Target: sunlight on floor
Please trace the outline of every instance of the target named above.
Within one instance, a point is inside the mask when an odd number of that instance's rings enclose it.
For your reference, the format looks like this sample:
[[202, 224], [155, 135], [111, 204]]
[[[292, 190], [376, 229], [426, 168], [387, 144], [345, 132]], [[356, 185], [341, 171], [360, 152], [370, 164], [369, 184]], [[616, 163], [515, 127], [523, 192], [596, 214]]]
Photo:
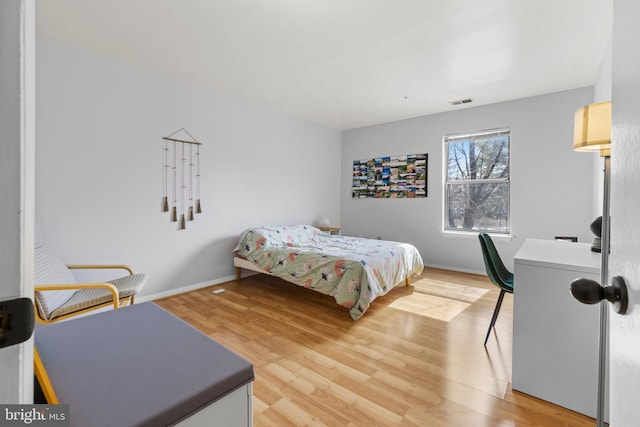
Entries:
[[459, 314], [476, 301], [489, 291], [488, 290], [469, 286], [434, 280], [420, 280], [414, 283], [413, 282], [414, 290], [412, 294], [398, 299], [388, 306], [390, 307], [443, 321], [449, 321]]
[[425, 280], [423, 279], [413, 283], [416, 292], [420, 292], [466, 302], [470, 303], [474, 303], [488, 292], [490, 290], [470, 286], [435, 280]]

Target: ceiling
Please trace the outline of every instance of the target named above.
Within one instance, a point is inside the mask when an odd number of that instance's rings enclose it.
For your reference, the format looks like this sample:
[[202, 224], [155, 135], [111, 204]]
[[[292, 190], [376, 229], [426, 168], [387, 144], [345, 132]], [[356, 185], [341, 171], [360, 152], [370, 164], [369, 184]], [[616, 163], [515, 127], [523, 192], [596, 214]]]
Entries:
[[[592, 85], [595, 81], [612, 29], [612, 0], [37, 0], [38, 34], [70, 45], [203, 86], [339, 130], [358, 127]], [[452, 107], [448, 101], [472, 98], [471, 103]]]

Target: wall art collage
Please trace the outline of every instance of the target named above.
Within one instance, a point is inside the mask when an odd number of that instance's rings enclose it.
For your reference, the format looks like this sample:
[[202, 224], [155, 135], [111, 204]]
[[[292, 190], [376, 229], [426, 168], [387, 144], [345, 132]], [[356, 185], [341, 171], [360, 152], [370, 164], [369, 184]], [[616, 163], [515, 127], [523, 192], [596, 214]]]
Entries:
[[353, 175], [352, 198], [427, 198], [427, 176], [428, 154], [409, 154], [407, 155], [379, 157], [353, 161]]

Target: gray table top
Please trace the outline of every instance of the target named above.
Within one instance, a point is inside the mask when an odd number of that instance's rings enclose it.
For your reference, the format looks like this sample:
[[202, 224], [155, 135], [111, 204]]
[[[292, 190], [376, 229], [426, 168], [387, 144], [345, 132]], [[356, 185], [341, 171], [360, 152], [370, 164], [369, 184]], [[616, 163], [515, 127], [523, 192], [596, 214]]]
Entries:
[[183, 418], [210, 404], [254, 379], [252, 364], [153, 303], [143, 303], [132, 306], [37, 328], [34, 335], [36, 345], [60, 402], [69, 404], [71, 426], [88, 427], [166, 426]]

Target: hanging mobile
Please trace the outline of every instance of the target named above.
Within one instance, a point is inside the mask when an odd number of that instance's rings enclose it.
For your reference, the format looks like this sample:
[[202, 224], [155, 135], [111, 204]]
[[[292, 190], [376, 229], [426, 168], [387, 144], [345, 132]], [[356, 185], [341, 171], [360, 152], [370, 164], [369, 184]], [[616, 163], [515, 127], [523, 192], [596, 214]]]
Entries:
[[[165, 141], [164, 171], [163, 178], [163, 193], [161, 210], [164, 212], [170, 211], [170, 222], [178, 222], [178, 230], [186, 229], [186, 221], [194, 221], [194, 213], [201, 213], [200, 196], [200, 143], [187, 131], [183, 127], [169, 136], [163, 138]], [[171, 209], [169, 209], [169, 169], [171, 169], [172, 179]], [[183, 131], [191, 140], [174, 138], [173, 136]], [[173, 142], [173, 154], [171, 164], [169, 161], [169, 150], [168, 141]], [[189, 167], [187, 171], [185, 144], [189, 144]], [[177, 143], [181, 143], [181, 162], [178, 161]], [[194, 165], [193, 152], [193, 146], [196, 145], [196, 160]], [[194, 175], [195, 177], [195, 194], [196, 200], [194, 209]], [[185, 209], [185, 202], [188, 197], [188, 213]], [[180, 208], [178, 211], [178, 197], [180, 197]], [[180, 190], [180, 195], [178, 195], [178, 185]], [[188, 181], [186, 176], [188, 172]]]

